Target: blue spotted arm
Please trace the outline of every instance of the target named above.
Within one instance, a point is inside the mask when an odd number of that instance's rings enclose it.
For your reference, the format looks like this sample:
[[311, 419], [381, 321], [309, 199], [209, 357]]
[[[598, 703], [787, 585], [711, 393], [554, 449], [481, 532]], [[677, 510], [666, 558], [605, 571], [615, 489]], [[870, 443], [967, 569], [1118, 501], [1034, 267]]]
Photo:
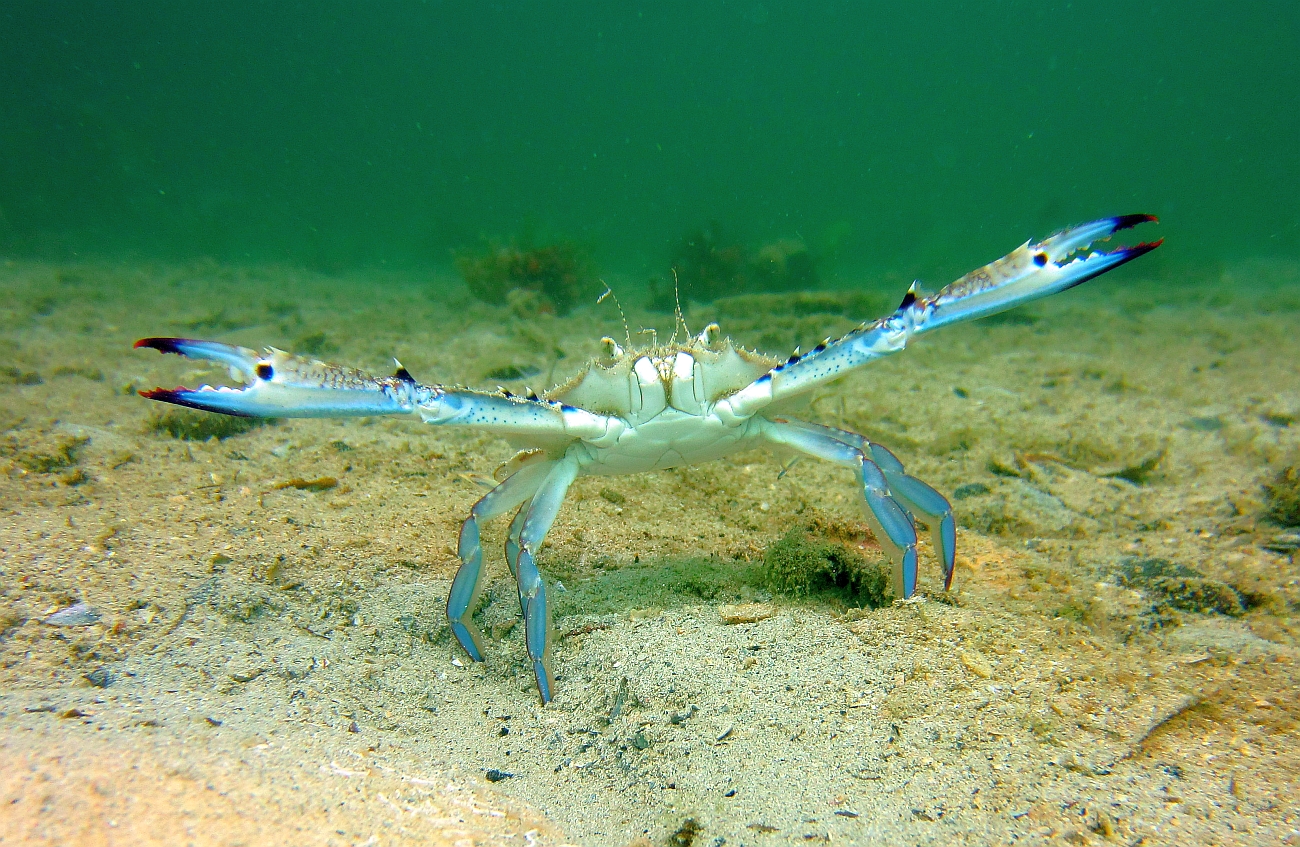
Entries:
[[268, 348], [262, 352], [218, 342], [176, 338], [144, 338], [134, 346], [224, 364], [243, 378], [244, 386], [201, 386], [197, 388], [154, 389], [139, 392], [146, 398], [211, 412], [247, 417], [310, 418], [416, 414], [429, 424], [469, 426], [507, 436], [524, 435], [536, 446], [558, 449], [579, 438], [598, 444], [618, 437], [621, 421], [534, 396], [522, 397], [503, 392], [491, 393], [418, 382], [399, 364], [393, 376], [381, 377]]
[[1037, 243], [1029, 242], [1002, 258], [969, 273], [932, 296], [924, 296], [914, 284], [894, 314], [862, 325], [838, 340], [823, 342], [803, 356], [796, 354], [733, 395], [718, 402], [715, 410], [725, 419], [741, 421], [773, 403], [800, 395], [834, 380], [871, 361], [903, 349], [912, 337], [954, 323], [983, 317], [1072, 288], [1124, 264], [1160, 246], [1160, 241], [1117, 248], [1111, 252], [1089, 251], [1092, 243], [1143, 223], [1156, 221], [1153, 216], [1137, 214], [1102, 219], [1070, 228]]

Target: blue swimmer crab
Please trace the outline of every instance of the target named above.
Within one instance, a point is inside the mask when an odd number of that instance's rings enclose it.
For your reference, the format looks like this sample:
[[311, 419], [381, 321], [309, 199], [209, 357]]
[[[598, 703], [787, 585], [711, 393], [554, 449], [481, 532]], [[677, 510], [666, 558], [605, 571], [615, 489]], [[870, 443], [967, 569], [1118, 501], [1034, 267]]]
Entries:
[[418, 414], [425, 423], [474, 427], [496, 433], [524, 448], [497, 471], [498, 484], [472, 506], [458, 536], [460, 566], [450, 586], [446, 609], [452, 634], [473, 661], [484, 661], [484, 637], [473, 618], [485, 581], [480, 535], [482, 523], [515, 510], [505, 541], [506, 561], [517, 584], [527, 650], [543, 705], [553, 699], [551, 604], [535, 559], [571, 484], [580, 475], [630, 474], [703, 463], [765, 443], [852, 469], [863, 498], [863, 516], [891, 560], [894, 596], [905, 600], [917, 587], [917, 523], [926, 525], [948, 589], [953, 577], [956, 536], [952, 506], [936, 489], [908, 474], [894, 453], [858, 434], [796, 419], [785, 412], [790, 402], [868, 362], [904, 348], [912, 337], [960, 321], [982, 317], [1074, 287], [1157, 248], [1160, 240], [1103, 252], [1088, 250], [1093, 242], [1156, 218], [1137, 214], [1102, 219], [1070, 228], [1037, 243], [1030, 242], [928, 296], [914, 283], [895, 312], [785, 359], [770, 358], [735, 346], [714, 323], [687, 341], [627, 350], [606, 337], [602, 354], [568, 382], [541, 395], [522, 396], [417, 382], [399, 363], [393, 376], [381, 377], [268, 348], [261, 352], [217, 342], [163, 337], [144, 338], [134, 345], [221, 363], [243, 377], [244, 387], [161, 388], [140, 392], [146, 398], [227, 415], [283, 418]]

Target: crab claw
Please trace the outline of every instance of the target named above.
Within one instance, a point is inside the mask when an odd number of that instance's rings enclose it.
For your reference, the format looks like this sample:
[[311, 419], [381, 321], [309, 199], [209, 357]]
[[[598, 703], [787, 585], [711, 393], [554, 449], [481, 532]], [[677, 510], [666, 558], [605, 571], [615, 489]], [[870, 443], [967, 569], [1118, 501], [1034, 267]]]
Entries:
[[1121, 247], [1109, 252], [1089, 249], [1095, 241], [1105, 240], [1116, 233], [1147, 222], [1158, 222], [1154, 215], [1132, 214], [1101, 219], [1070, 228], [1049, 237], [1038, 243], [1028, 242], [1006, 256], [964, 276], [942, 290], [932, 298], [920, 298], [911, 292], [903, 307], [919, 306], [915, 332], [927, 331], [961, 321], [987, 316], [1076, 286], [1154, 250], [1163, 240]]
[[394, 377], [376, 378], [359, 371], [298, 357], [270, 347], [262, 352], [218, 342], [178, 338], [154, 337], [139, 340], [133, 346], [137, 348], [150, 348], [191, 358], [219, 362], [242, 376], [247, 385], [241, 388], [203, 385], [196, 389], [181, 387], [173, 389], [158, 388], [138, 392], [146, 398], [201, 410], [242, 417], [317, 417], [362, 416], [405, 413], [412, 411], [411, 393], [416, 384], [403, 368]]

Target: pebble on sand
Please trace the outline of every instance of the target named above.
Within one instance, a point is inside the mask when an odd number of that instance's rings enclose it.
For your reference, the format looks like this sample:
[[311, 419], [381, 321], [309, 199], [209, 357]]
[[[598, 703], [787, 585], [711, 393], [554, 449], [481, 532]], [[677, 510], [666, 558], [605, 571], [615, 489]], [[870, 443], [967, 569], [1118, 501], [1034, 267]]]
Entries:
[[775, 613], [775, 608], [772, 604], [764, 603], [749, 603], [736, 605], [723, 605], [719, 607], [719, 613], [724, 623], [729, 624], [752, 623], [772, 617]]

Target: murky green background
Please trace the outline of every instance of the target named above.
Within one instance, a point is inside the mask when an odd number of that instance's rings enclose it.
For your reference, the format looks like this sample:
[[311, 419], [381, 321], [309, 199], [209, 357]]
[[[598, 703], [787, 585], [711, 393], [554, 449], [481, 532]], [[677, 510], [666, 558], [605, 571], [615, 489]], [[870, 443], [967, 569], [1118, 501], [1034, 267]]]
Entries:
[[324, 270], [448, 265], [452, 251], [492, 239], [570, 237], [591, 247], [604, 270], [635, 276], [662, 271], [683, 232], [715, 220], [748, 241], [801, 236], [818, 252], [827, 278], [868, 270], [945, 280], [1032, 237], [1097, 214], [1156, 212], [1170, 244], [1143, 265], [1163, 275], [1248, 257], [1300, 257], [1300, 6], [1292, 2], [865, 2], [259, 3], [89, 2], [0, 4], [0, 250], [9, 255], [280, 260]]

